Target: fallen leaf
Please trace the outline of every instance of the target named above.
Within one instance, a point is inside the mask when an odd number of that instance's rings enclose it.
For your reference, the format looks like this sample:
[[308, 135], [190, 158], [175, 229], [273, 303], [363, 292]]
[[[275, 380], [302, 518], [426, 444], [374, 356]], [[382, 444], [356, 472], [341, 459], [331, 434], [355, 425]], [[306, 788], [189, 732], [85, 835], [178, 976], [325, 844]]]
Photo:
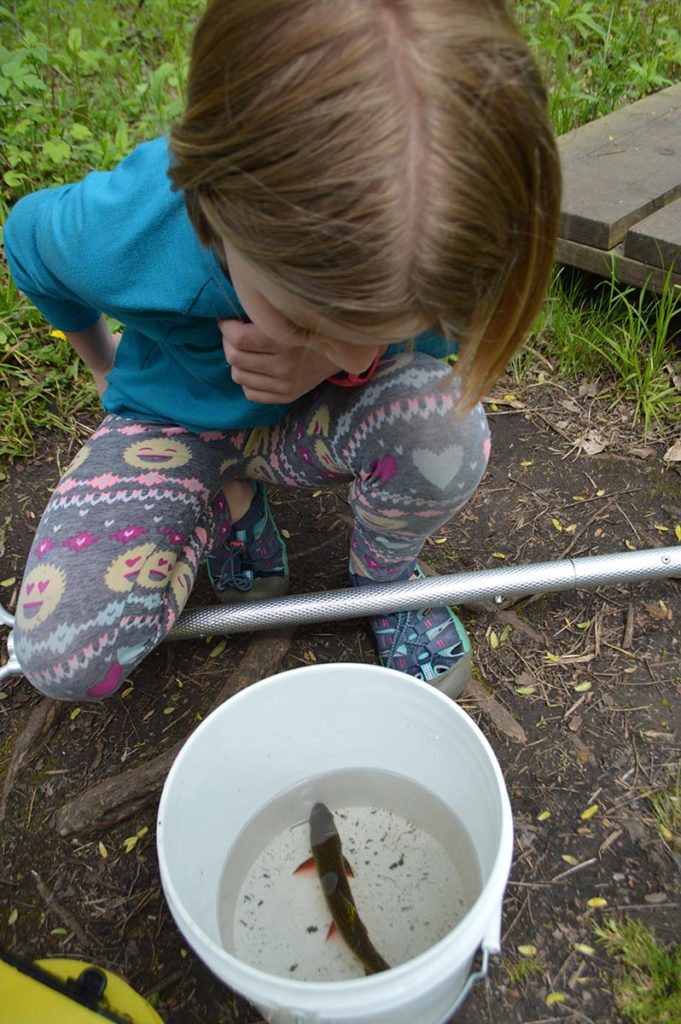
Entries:
[[100, 840], [98, 844], [98, 850], [101, 857], [105, 859], [108, 857], [108, 852], [107, 848], [104, 843]]
[[574, 691], [579, 693], [587, 691], [591, 689], [591, 681], [586, 680], [574, 686]]
[[595, 949], [587, 944], [581, 943], [574, 943], [574, 949], [579, 952], [585, 955], [590, 956], [595, 954]]
[[663, 460], [669, 462], [681, 462], [681, 437], [664, 453]]
[[608, 442], [595, 430], [590, 430], [578, 441], [578, 445], [585, 454], [591, 456], [601, 453], [607, 446]]
[[536, 955], [537, 951], [536, 946], [532, 945], [519, 945], [517, 948], [518, 953], [519, 953], [523, 956], [532, 957]]
[[587, 900], [587, 905], [592, 908], [598, 909], [607, 906], [608, 901], [602, 897], [593, 897]]
[[582, 820], [588, 820], [596, 814], [597, 814], [599, 810], [598, 805], [592, 805], [586, 809], [580, 816]]
[[548, 994], [545, 1001], [547, 1006], [563, 1003], [566, 999], [566, 995], [561, 992], [553, 992]]
[[227, 645], [227, 639], [223, 639], [209, 652], [209, 657], [213, 658], [217, 657], [222, 654], [225, 649]]
[[18, 910], [15, 908], [10, 911], [8, 918], [8, 925], [14, 925], [19, 917]]
[[630, 454], [641, 459], [646, 459], [656, 454], [656, 449], [651, 446], [645, 446], [643, 447], [633, 447], [628, 450]]
[[551, 816], [551, 812], [548, 810], [544, 810], [537, 815], [537, 821], [543, 821], [548, 820]]

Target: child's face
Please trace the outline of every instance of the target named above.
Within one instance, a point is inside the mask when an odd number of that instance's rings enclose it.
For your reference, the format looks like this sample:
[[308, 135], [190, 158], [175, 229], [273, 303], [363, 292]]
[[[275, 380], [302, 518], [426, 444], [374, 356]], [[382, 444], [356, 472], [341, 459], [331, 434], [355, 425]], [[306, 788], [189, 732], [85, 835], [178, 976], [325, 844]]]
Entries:
[[285, 292], [240, 255], [229, 243], [225, 241], [224, 246], [231, 280], [241, 304], [251, 320], [263, 333], [279, 345], [295, 347], [309, 347], [322, 354], [332, 363], [348, 373], [357, 374], [368, 368], [382, 349], [393, 342], [403, 340], [399, 337], [379, 339], [356, 330], [336, 326], [312, 311], [299, 299]]

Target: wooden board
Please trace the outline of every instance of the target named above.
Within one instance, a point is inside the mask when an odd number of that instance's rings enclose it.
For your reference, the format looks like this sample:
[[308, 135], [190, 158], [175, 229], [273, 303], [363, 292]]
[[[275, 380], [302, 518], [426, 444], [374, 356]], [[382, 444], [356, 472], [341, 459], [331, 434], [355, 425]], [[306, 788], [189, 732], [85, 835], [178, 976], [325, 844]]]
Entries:
[[[667, 275], [665, 270], [626, 257], [623, 243], [609, 251], [562, 239], [558, 241], [557, 262], [605, 277], [610, 279], [612, 272], [614, 259], [616, 277], [619, 282], [641, 288], [645, 287], [657, 292], [661, 292]], [[681, 264], [678, 273], [670, 273], [670, 284], [681, 286]]]
[[630, 228], [627, 234], [624, 245], [624, 254], [628, 257], [655, 267], [674, 268], [681, 275], [681, 199], [677, 199]]
[[605, 276], [611, 276], [614, 260], [616, 277], [625, 283], [662, 290], [665, 270], [672, 270], [674, 283], [681, 283], [681, 84], [677, 84], [569, 133], [558, 140], [564, 181], [558, 261]]

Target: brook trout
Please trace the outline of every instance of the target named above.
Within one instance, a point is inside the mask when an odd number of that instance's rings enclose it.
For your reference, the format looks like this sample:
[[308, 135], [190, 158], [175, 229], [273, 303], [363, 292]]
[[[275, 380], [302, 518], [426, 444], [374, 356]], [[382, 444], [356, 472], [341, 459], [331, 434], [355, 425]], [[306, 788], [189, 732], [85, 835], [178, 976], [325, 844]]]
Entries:
[[375, 949], [359, 916], [347, 877], [340, 838], [331, 812], [325, 804], [318, 802], [313, 806], [310, 816], [310, 840], [313, 857], [324, 895], [335, 925], [353, 954], [362, 962], [368, 975], [390, 969], [389, 965]]

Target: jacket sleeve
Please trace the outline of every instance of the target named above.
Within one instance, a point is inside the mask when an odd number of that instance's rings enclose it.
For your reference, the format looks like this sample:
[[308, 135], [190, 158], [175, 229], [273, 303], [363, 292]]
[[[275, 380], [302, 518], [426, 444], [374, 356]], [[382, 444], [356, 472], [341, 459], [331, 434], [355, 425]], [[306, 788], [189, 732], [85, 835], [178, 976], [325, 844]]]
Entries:
[[52, 326], [65, 331], [80, 331], [92, 326], [98, 319], [101, 312], [84, 294], [79, 286], [84, 268], [75, 266], [78, 261], [78, 236], [83, 227], [78, 222], [78, 199], [70, 193], [79, 186], [67, 185], [30, 194], [16, 203], [7, 219], [4, 230], [4, 245], [9, 268], [16, 285], [39, 310]]

